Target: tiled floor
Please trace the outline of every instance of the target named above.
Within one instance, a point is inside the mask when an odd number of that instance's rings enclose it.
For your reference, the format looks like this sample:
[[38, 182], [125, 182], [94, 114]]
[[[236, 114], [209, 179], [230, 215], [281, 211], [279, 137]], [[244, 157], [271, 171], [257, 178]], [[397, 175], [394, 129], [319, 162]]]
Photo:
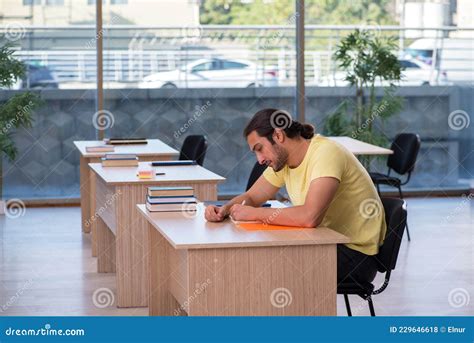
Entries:
[[[0, 222], [0, 315], [147, 315], [147, 308], [129, 309], [118, 309], [113, 305], [103, 307], [111, 302], [115, 288], [115, 274], [96, 274], [96, 258], [91, 258], [90, 235], [80, 233], [80, 209], [76, 207], [54, 208], [27, 208], [23, 216], [17, 218], [1, 217]], [[400, 252], [397, 266], [392, 275], [389, 287], [381, 294], [374, 297], [376, 315], [472, 315], [474, 311], [474, 247], [474, 226], [472, 212], [473, 201], [465, 197], [453, 198], [435, 198], [425, 199], [417, 198], [408, 200], [409, 224], [412, 239], [410, 243], [404, 238]], [[366, 303], [356, 296], [351, 296], [353, 315], [369, 315]], [[107, 293], [94, 305], [93, 293], [107, 287], [113, 294]], [[338, 296], [338, 315], [346, 315], [343, 298]], [[382, 284], [383, 278], [378, 276], [376, 284]]]

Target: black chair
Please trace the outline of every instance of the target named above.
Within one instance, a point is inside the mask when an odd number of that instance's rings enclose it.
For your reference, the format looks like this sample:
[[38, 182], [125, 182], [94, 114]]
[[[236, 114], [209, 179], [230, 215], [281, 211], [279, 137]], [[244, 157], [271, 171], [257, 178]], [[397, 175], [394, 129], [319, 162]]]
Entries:
[[368, 301], [371, 316], [375, 316], [375, 312], [372, 299], [372, 295], [378, 294], [385, 290], [389, 283], [391, 273], [395, 268], [406, 222], [407, 214], [405, 201], [401, 199], [391, 198], [382, 198], [382, 202], [385, 210], [385, 217], [387, 228], [385, 239], [383, 244], [380, 248], [378, 254], [373, 257], [376, 259], [378, 272], [385, 273], [385, 281], [379, 289], [374, 290], [374, 285], [370, 283], [362, 285], [351, 280], [341, 282], [338, 286], [337, 293], [344, 295], [345, 304], [348, 316], [352, 316], [348, 294], [357, 295]]
[[190, 135], [185, 138], [179, 156], [179, 160], [192, 160], [196, 161], [199, 165], [203, 165], [207, 149], [207, 141], [204, 135]]
[[[409, 181], [415, 165], [420, 146], [420, 138], [417, 134], [409, 133], [403, 133], [396, 136], [391, 146], [391, 150], [393, 150], [393, 154], [388, 156], [387, 163], [388, 170], [387, 174], [377, 173], [373, 172], [369, 173], [372, 180], [376, 187], [380, 196], [380, 190], [379, 185], [382, 184], [397, 188], [401, 199], [403, 199], [403, 194], [400, 186], [406, 185]], [[401, 179], [390, 175], [392, 169], [400, 175], [408, 174], [406, 179], [403, 183]], [[411, 239], [407, 225], [407, 235], [409, 242]]]
[[250, 174], [246, 188], [246, 191], [248, 191], [257, 180], [263, 173], [264, 171], [267, 167], [265, 164], [262, 165], [257, 161], [252, 169], [252, 170]]

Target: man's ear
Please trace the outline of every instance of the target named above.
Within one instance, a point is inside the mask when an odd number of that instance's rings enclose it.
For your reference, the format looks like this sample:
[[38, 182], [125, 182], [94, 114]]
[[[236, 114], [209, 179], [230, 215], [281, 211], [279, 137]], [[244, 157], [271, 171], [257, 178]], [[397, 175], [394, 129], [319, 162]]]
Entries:
[[286, 136], [283, 130], [279, 128], [275, 128], [273, 136], [275, 142], [281, 143], [280, 144], [284, 142]]

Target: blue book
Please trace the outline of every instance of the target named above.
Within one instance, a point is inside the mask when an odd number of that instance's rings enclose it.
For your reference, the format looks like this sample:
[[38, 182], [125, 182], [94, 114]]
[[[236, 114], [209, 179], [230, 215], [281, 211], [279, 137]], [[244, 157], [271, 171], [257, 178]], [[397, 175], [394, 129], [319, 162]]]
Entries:
[[154, 166], [180, 166], [193, 165], [197, 165], [197, 162], [192, 160], [179, 160], [175, 161], [155, 161], [151, 163], [153, 167]]

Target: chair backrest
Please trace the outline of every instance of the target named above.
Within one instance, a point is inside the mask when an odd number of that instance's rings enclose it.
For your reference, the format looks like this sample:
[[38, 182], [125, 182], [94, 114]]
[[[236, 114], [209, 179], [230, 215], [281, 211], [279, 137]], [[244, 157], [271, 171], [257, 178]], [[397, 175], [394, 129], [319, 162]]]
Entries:
[[203, 164], [207, 149], [207, 141], [204, 135], [190, 135], [185, 138], [180, 153], [179, 160], [195, 160], [198, 164], [202, 166]]
[[387, 228], [385, 239], [383, 244], [380, 248], [379, 253], [375, 256], [378, 263], [378, 272], [386, 272], [395, 269], [396, 264], [401, 243], [406, 224], [407, 214], [406, 205], [403, 199], [383, 197], [382, 201], [385, 212], [385, 217]]
[[396, 136], [391, 146], [391, 149], [394, 153], [390, 155], [387, 160], [387, 166], [392, 169], [399, 174], [402, 175], [408, 172], [412, 172], [414, 168], [417, 157], [420, 147], [420, 139], [417, 134], [409, 133], [401, 133]]
[[251, 173], [250, 174], [246, 188], [246, 191], [250, 189], [252, 186], [262, 174], [267, 167], [265, 164], [262, 165], [257, 161], [252, 169]]

